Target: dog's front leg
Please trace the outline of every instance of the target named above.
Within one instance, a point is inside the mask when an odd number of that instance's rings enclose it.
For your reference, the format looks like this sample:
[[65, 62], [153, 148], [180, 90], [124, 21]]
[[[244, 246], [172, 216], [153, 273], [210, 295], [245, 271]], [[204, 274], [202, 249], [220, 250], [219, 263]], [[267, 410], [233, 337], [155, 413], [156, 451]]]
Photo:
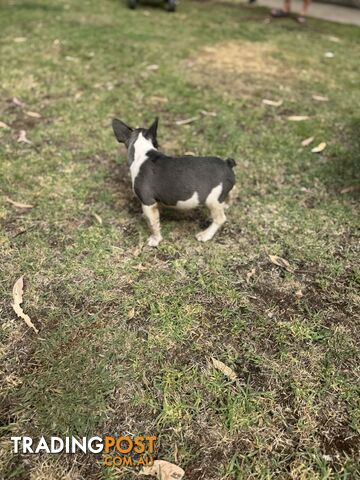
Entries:
[[145, 217], [149, 226], [151, 233], [151, 235], [148, 240], [148, 245], [154, 247], [158, 246], [162, 239], [160, 228], [160, 215], [158, 206], [156, 203], [150, 206], [142, 204], [142, 209]]

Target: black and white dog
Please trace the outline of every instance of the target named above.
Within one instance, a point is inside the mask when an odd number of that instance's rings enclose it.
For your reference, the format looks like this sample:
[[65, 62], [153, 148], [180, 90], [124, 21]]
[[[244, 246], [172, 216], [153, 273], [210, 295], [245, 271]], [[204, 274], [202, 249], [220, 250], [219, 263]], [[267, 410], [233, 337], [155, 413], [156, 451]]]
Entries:
[[231, 192], [235, 184], [235, 177], [232, 169], [236, 162], [232, 159], [223, 160], [217, 157], [197, 157], [189, 155], [178, 157], [167, 156], [158, 150], [157, 135], [158, 117], [149, 128], [138, 128], [134, 129], [117, 119], [113, 119], [112, 124], [113, 130], [118, 142], [125, 144], [128, 150], [128, 158], [133, 190], [142, 203], [142, 209], [151, 230], [148, 245], [157, 247], [162, 239], [160, 228], [160, 221], [159, 206], [162, 205], [182, 210], [192, 209], [204, 205], [209, 209], [213, 221], [209, 227], [196, 235], [197, 240], [205, 242], [211, 239], [226, 220], [224, 210], [229, 204]]

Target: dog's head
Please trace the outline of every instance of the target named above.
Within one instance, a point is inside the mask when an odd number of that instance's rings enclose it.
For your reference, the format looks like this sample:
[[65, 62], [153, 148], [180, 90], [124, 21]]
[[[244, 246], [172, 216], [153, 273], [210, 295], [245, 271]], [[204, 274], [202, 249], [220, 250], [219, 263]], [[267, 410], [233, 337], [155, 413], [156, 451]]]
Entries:
[[149, 128], [132, 128], [130, 127], [120, 120], [115, 118], [112, 122], [112, 126], [115, 136], [119, 143], [123, 143], [127, 148], [130, 154], [130, 149], [134, 146], [141, 133], [146, 140], [150, 141], [154, 149], [158, 148], [157, 136], [158, 118], [157, 116], [155, 120]]

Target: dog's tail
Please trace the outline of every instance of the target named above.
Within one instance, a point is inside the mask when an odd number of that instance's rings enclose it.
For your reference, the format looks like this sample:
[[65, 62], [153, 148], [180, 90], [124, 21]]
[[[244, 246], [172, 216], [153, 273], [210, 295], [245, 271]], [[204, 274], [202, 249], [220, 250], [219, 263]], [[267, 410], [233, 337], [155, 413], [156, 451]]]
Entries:
[[227, 164], [231, 169], [235, 167], [236, 165], [236, 163], [234, 159], [230, 158], [229, 158], [225, 160]]

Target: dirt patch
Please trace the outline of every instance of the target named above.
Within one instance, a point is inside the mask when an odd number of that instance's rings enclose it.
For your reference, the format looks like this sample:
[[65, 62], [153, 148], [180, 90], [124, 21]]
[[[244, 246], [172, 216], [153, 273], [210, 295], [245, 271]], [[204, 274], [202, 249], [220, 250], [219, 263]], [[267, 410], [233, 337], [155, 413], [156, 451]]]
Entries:
[[265, 43], [243, 42], [232, 42], [217, 43], [210, 47], [205, 47], [194, 56], [187, 60], [186, 65], [186, 69], [191, 78], [198, 83], [226, 92], [242, 91], [242, 95], [247, 92], [253, 94], [254, 90], [259, 83], [263, 84], [264, 80], [270, 77], [275, 78], [284, 78], [284, 71], [290, 73], [290, 70], [283, 65], [275, 56], [277, 52], [276, 48]]

